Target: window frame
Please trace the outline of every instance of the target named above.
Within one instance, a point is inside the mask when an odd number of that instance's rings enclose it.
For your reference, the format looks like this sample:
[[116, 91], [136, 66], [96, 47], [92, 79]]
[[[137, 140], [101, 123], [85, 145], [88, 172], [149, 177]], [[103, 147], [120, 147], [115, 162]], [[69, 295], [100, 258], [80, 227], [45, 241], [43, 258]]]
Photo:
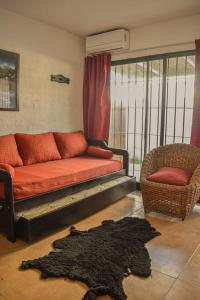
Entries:
[[[160, 140], [159, 142], [160, 146], [164, 145], [165, 133], [165, 125], [166, 103], [166, 90], [167, 68], [167, 60], [171, 58], [181, 57], [188, 56], [192, 56], [196, 54], [196, 50], [192, 49], [194, 50], [186, 50], [182, 51], [170, 52], [160, 54], [143, 56], [139, 57], [123, 59], [119, 60], [115, 60], [111, 62], [111, 66], [118, 66], [126, 64], [139, 63], [143, 63], [147, 62], [147, 66], [149, 66], [149, 62], [155, 60], [163, 60], [163, 71], [162, 69], [163, 82], [165, 82], [166, 83], [162, 85], [162, 91], [161, 104], [162, 102], [161, 110], [161, 114], [160, 135]], [[148, 126], [148, 118], [146, 118], [145, 121], [144, 136], [145, 136], [144, 140], [147, 144]], [[147, 79], [147, 88], [146, 99], [145, 99], [147, 105], [148, 102], [148, 87], [149, 83]], [[146, 153], [147, 147], [148, 146], [144, 144], [144, 156]], [[147, 68], [147, 78], [149, 78], [148, 69], [150, 68]], [[146, 104], [147, 109], [148, 110], [148, 104], [147, 106]], [[146, 113], [146, 115], [148, 115], [148, 111]]]

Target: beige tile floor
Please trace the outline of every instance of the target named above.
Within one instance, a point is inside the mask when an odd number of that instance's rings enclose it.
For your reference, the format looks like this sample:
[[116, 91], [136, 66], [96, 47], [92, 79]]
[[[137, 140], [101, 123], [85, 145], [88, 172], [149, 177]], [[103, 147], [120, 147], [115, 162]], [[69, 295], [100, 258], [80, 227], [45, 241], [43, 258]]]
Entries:
[[[200, 206], [196, 206], [192, 213], [184, 222], [157, 214], [153, 213], [146, 216], [150, 223], [163, 234], [146, 244], [152, 260], [152, 276], [147, 279], [142, 279], [135, 276], [130, 276], [124, 279], [123, 283], [125, 291], [129, 300], [195, 300], [200, 299]], [[64, 229], [36, 243], [29, 245], [19, 240], [13, 244], [8, 242], [4, 237], [0, 235], [0, 300], [81, 300], [87, 288], [84, 284], [60, 278], [41, 280], [39, 272], [35, 270], [19, 271], [18, 267], [21, 261], [42, 256], [51, 250], [51, 244], [54, 240], [63, 237], [68, 231]], [[116, 220], [128, 215], [144, 217], [141, 195], [137, 192], [123, 199], [116, 203], [76, 224], [76, 227], [82, 230], [99, 225], [103, 219], [114, 219]], [[109, 300], [109, 297], [99, 297], [99, 300]]]

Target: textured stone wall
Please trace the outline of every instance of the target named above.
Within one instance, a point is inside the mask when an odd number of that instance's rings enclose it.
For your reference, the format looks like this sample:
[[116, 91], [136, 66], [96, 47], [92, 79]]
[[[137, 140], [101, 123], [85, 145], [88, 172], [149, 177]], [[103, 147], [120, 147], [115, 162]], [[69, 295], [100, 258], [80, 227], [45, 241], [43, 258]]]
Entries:
[[[16, 52], [20, 54], [19, 93], [19, 112], [10, 112], [0, 111], [0, 135], [12, 132], [37, 132], [74, 130], [82, 128], [82, 87], [83, 73], [84, 51], [84, 44], [82, 39], [72, 34], [56, 28], [10, 12], [6, 10], [0, 9], [0, 49]], [[50, 74], [62, 74], [70, 78], [70, 84], [61, 84], [50, 81]]]

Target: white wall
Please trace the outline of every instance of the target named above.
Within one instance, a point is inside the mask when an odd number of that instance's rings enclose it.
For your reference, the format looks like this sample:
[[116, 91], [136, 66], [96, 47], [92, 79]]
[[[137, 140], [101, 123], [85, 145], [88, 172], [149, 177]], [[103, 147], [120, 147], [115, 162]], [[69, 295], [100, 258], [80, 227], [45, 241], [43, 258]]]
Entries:
[[[65, 31], [56, 28], [10, 12], [6, 10], [0, 9], [0, 49], [16, 52], [20, 54], [19, 98], [20, 112], [12, 112], [0, 111], [0, 134], [4, 134], [12, 132], [36, 132], [74, 130], [82, 128], [82, 89], [83, 73], [84, 43], [82, 39]], [[50, 74], [62, 74], [70, 78], [70, 84], [61, 84], [50, 81]]]
[[112, 55], [112, 59], [115, 60], [148, 55], [171, 52], [194, 49], [195, 47], [194, 40], [200, 38], [200, 15], [193, 16], [172, 20], [134, 28], [130, 30], [130, 50], [127, 52], [115, 54]]

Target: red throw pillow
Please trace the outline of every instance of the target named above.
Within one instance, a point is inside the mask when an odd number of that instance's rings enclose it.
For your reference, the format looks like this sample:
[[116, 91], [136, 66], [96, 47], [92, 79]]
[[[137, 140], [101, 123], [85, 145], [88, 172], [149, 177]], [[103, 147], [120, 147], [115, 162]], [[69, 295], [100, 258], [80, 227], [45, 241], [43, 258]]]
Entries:
[[17, 146], [14, 135], [10, 135], [12, 134], [8, 135], [0, 136], [0, 163], [3, 163], [8, 164], [14, 167], [15, 166], [22, 166], [23, 164], [23, 163], [18, 151]]
[[[11, 165], [7, 164], [0, 163], [0, 169], [4, 169], [5, 170], [9, 173], [10, 173], [11, 177], [14, 178], [15, 171], [13, 167]], [[4, 198], [5, 196], [4, 182], [0, 182], [0, 198]]]
[[94, 146], [88, 146], [86, 153], [92, 156], [108, 159], [110, 159], [114, 156], [113, 155], [112, 151], [104, 149]]
[[84, 153], [88, 147], [87, 142], [83, 133], [84, 132], [78, 131], [76, 132], [66, 133], [58, 132], [54, 133], [55, 140], [61, 156], [63, 159], [80, 155]]
[[192, 173], [191, 171], [178, 168], [167, 167], [163, 167], [159, 169], [159, 170], [147, 177], [147, 180], [154, 182], [172, 185], [180, 186], [184, 186], [188, 184], [192, 175]]
[[57, 148], [54, 138], [53, 133], [33, 134], [23, 134], [19, 133], [15, 135], [19, 151], [20, 154], [24, 163], [24, 165], [30, 165], [36, 163], [44, 162], [48, 161], [61, 159], [60, 155]]

